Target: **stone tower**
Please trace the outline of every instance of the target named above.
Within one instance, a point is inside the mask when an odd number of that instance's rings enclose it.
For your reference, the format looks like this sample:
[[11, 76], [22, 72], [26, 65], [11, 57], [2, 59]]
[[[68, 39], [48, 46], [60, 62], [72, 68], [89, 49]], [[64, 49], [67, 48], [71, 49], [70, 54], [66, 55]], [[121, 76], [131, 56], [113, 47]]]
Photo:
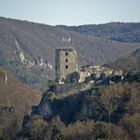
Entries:
[[55, 69], [56, 77], [56, 81], [60, 83], [63, 83], [68, 75], [73, 73], [73, 72], [77, 71], [78, 67], [77, 62], [77, 53], [75, 49], [71, 48], [67, 48], [65, 49], [56, 49], [55, 56]]

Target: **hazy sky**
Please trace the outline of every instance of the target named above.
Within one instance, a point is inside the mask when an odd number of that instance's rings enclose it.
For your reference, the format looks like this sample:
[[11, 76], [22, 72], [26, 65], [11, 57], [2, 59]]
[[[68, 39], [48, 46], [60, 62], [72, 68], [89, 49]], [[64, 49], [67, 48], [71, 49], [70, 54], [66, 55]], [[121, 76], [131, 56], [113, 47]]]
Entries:
[[0, 16], [8, 17], [12, 18], [25, 20], [54, 25], [60, 24], [69, 25], [93, 24], [97, 24], [115, 21], [126, 22], [140, 22], [140, 0], [0, 0]]

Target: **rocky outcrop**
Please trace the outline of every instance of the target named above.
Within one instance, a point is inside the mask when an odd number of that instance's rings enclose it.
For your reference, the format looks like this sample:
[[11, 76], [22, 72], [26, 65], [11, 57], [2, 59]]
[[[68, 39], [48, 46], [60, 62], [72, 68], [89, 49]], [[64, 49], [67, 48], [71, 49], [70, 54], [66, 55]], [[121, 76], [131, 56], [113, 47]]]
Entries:
[[12, 59], [13, 61], [17, 60], [21, 62], [21, 63], [29, 68], [33, 68], [31, 67], [36, 66], [43, 68], [46, 68], [53, 69], [53, 68], [52, 64], [42, 57], [38, 56], [40, 57], [33, 57], [24, 51], [20, 45], [20, 43], [16, 38], [15, 41], [15, 49], [14, 54]]
[[[87, 91], [94, 90], [92, 87], [88, 88], [89, 89], [86, 88], [88, 84], [79, 85], [81, 84], [78, 85], [72, 86], [71, 87], [67, 85], [60, 85], [61, 87], [62, 88], [58, 87], [58, 89], [54, 91], [56, 92], [48, 91], [45, 93], [44, 94], [38, 106], [36, 106], [32, 107], [32, 112], [31, 117], [35, 115], [39, 115], [46, 119], [48, 121], [57, 116], [59, 116], [61, 120], [67, 124], [76, 120], [77, 113], [83, 112], [82, 113], [87, 116], [89, 113], [88, 106], [85, 99], [88, 94], [87, 95]], [[81, 90], [81, 88], [83, 85], [83, 90]], [[66, 88], [67, 90], [67, 91], [65, 90]], [[88, 113], [87, 111], [88, 109]]]

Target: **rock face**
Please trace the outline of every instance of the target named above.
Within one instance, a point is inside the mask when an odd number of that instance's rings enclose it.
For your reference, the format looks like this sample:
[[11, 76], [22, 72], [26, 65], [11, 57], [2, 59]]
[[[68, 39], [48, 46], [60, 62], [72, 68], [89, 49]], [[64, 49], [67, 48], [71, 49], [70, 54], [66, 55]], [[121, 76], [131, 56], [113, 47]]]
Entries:
[[45, 119], [49, 121], [50, 120], [54, 117], [56, 116], [60, 116], [61, 120], [65, 122], [66, 123], [68, 123], [75, 120], [76, 113], [80, 111], [82, 107], [82, 102], [83, 102], [82, 98], [84, 97], [83, 94], [79, 94], [71, 96], [68, 96], [63, 98], [51, 100], [46, 97], [44, 97], [48, 95], [46, 93], [42, 99], [39, 105], [39, 106], [33, 108], [32, 115], [40, 115], [45, 118]]
[[20, 42], [19, 41], [15, 39], [15, 46], [16, 50], [15, 48], [15, 53], [12, 58], [13, 61], [18, 60], [24, 65], [28, 67], [28, 68], [32, 68], [32, 67], [36, 66], [46, 69], [46, 68], [51, 69], [53, 69], [53, 66], [46, 60], [42, 57], [39, 56], [38, 58], [33, 57], [27, 53], [22, 48], [22, 46], [20, 46]]
[[38, 106], [34, 106], [32, 109], [32, 116], [36, 115], [40, 115], [47, 120], [50, 121], [53, 117], [60, 116], [60, 119], [67, 124], [76, 120], [77, 113], [80, 113], [80, 111], [83, 111], [83, 114], [86, 114], [87, 107], [88, 107], [85, 102], [86, 93], [84, 93], [88, 90], [92, 90], [92, 88], [91, 87], [87, 89], [87, 84], [83, 84], [85, 83], [82, 84], [68, 85], [67, 84], [63, 85], [59, 85], [55, 91], [56, 92], [48, 91], [43, 95], [43, 96]]

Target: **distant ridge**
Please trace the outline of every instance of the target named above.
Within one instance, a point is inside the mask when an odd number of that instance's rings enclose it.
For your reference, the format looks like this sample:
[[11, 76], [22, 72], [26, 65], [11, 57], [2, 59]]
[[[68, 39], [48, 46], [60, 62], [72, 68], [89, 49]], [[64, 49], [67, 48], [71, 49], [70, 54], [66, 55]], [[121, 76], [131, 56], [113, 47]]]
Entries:
[[109, 22], [111, 23], [101, 24], [96, 24], [98, 25], [91, 24], [87, 25], [73, 26], [59, 26], [59, 27], [73, 31], [84, 34], [89, 35], [96, 36], [104, 38], [111, 40], [122, 42], [123, 42], [140, 43], [140, 22], [136, 23], [132, 22], [128, 23], [120, 22]]

